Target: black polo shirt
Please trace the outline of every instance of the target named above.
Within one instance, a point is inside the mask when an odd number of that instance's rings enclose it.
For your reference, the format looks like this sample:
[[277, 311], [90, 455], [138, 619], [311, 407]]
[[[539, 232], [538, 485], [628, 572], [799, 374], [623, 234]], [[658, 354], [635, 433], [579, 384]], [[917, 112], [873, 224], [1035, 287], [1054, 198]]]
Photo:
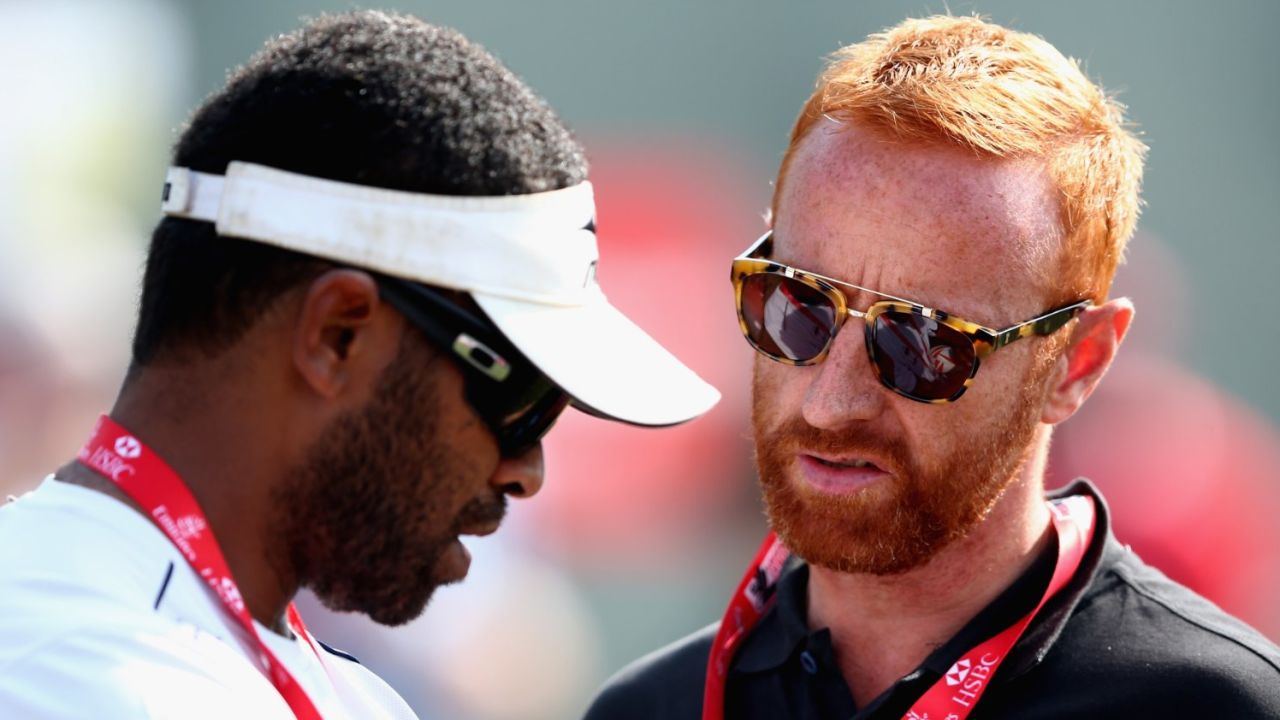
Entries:
[[[1079, 481], [1052, 497], [1087, 494], [1095, 497], [1098, 513], [1095, 535], [1074, 578], [1041, 610], [998, 670], [970, 718], [1280, 718], [1280, 649], [1262, 635], [1148, 565], [1113, 538], [1106, 505], [1091, 483]], [[726, 685], [725, 717], [730, 720], [836, 718], [898, 720], [966, 651], [1014, 623], [1036, 605], [1051, 577], [1057, 553], [1056, 538], [1030, 568], [954, 637], [864, 708], [857, 708], [835, 660], [829, 630], [810, 630], [806, 616], [808, 566], [796, 561], [783, 574], [776, 601], [732, 659]], [[627, 667], [607, 683], [587, 713], [587, 720], [700, 719], [707, 661], [717, 625], [712, 625]]]

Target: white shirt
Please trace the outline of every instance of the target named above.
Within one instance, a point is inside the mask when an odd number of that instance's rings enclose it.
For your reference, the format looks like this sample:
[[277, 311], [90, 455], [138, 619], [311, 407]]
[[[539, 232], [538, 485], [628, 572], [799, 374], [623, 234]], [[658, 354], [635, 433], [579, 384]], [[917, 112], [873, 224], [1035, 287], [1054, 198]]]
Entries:
[[[47, 718], [215, 718], [235, 720], [293, 720], [293, 713], [273, 685], [249, 659], [252, 644], [173, 545], [150, 521], [133, 509], [102, 493], [47, 478], [37, 490], [0, 507], [0, 718], [42, 719]], [[301, 638], [285, 638], [258, 624], [257, 633], [301, 685], [324, 718], [411, 719], [417, 717], [393, 689], [361, 664], [316, 646], [321, 657]]]

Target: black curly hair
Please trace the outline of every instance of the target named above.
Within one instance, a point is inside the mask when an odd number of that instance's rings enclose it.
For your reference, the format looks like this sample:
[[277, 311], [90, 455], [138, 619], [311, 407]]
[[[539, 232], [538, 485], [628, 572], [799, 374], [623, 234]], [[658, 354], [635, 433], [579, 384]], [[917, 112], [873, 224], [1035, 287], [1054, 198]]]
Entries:
[[[583, 149], [546, 103], [489, 53], [452, 29], [434, 26], [410, 16], [374, 11], [361, 11], [319, 17], [295, 32], [272, 39], [196, 110], [174, 149], [174, 165], [221, 175], [231, 160], [251, 162], [317, 177], [407, 191], [457, 195], [525, 194], [571, 186], [586, 179], [587, 167]], [[235, 343], [279, 296], [333, 266], [326, 261], [259, 243], [217, 236], [212, 224], [165, 217], [153, 232], [143, 280], [138, 323], [132, 346], [134, 371], [159, 357], [214, 356]]]

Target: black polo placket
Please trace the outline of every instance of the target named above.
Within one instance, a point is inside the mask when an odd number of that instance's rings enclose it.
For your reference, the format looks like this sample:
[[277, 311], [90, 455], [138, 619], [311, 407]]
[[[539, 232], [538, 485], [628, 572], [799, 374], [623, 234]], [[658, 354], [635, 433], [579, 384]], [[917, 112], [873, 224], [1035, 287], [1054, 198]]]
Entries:
[[[898, 719], [971, 648], [1007, 628], [1036, 607], [1052, 575], [1057, 556], [1057, 538], [1053, 535], [1050, 543], [1018, 579], [919, 666], [861, 709], [857, 708], [837, 663], [829, 629], [810, 630], [807, 621], [808, 566], [793, 559], [779, 584], [777, 601], [761, 620], [731, 663], [726, 686], [726, 717], [746, 719], [766, 718], [878, 720], [884, 718]], [[1050, 495], [1050, 499], [1084, 494], [1094, 498], [1097, 510], [1096, 532], [1074, 577], [1040, 611], [993, 678], [987, 696], [1000, 695], [1000, 687], [1014, 681], [1044, 659], [1097, 574], [1118, 558], [1118, 545], [1111, 536], [1109, 513], [1100, 495], [1088, 481], [1079, 481]]]

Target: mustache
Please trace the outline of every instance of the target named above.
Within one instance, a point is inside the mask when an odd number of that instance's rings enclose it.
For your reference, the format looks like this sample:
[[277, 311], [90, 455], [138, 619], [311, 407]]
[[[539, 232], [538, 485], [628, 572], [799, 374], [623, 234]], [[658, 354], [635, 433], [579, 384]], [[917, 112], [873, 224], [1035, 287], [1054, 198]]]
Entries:
[[887, 437], [867, 426], [857, 427], [839, 431], [828, 430], [814, 427], [799, 417], [792, 417], [767, 432], [757, 434], [757, 448], [768, 447], [768, 452], [775, 453], [782, 451], [851, 456], [873, 456], [881, 462], [891, 465], [884, 470], [901, 470], [910, 467], [910, 455], [902, 441]]
[[455, 519], [454, 526], [455, 531], [468, 527], [501, 522], [505, 518], [507, 501], [505, 495], [500, 494], [490, 497], [478, 497], [471, 500], [462, 508]]

